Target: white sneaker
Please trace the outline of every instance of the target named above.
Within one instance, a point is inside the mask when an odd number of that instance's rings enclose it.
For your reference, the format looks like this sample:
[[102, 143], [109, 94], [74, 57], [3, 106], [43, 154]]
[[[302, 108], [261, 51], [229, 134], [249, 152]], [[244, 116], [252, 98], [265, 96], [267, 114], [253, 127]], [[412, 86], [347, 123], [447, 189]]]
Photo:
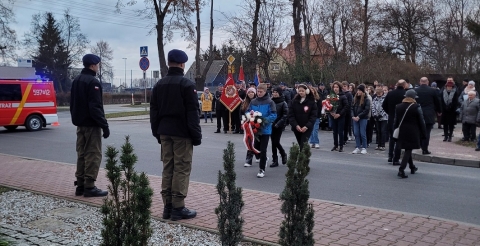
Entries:
[[260, 169], [259, 173], [257, 175], [258, 178], [262, 178], [266, 175], [265, 174], [264, 175], [265, 171], [261, 169]]
[[244, 167], [251, 167], [252, 165], [253, 164], [246, 163], [245, 162]]
[[314, 146], [317, 150], [318, 149], [320, 148], [319, 144], [315, 144]]
[[350, 137], [348, 137], [348, 141], [352, 141], [352, 138]]
[[258, 163], [260, 162], [260, 159], [255, 159], [255, 162]]
[[364, 148], [362, 148], [361, 153], [362, 154], [367, 154], [367, 150]]
[[352, 153], [353, 154], [358, 154], [360, 152], [359, 148], [355, 148], [354, 152], [353, 150]]

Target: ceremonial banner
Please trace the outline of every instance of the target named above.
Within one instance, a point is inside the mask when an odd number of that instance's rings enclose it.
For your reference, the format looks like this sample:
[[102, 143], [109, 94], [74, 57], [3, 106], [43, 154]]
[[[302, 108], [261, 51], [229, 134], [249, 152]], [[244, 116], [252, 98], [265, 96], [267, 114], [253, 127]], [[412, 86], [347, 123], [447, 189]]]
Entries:
[[258, 70], [257, 68], [254, 78], [254, 82], [257, 87], [260, 83], [262, 83], [259, 76], [258, 71]]
[[245, 81], [244, 76], [243, 64], [242, 66], [241, 64], [239, 71], [238, 80], [241, 81]]
[[220, 98], [220, 102], [225, 105], [226, 108], [231, 112], [237, 108], [242, 102], [242, 100], [239, 96], [233, 79], [232, 74], [228, 74], [228, 75], [222, 94]]

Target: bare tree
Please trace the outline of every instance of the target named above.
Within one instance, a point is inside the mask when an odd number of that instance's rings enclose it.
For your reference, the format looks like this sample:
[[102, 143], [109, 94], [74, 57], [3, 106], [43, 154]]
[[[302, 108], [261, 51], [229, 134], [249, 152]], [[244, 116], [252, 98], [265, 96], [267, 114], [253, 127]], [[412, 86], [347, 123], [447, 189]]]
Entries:
[[[167, 41], [171, 41], [173, 37], [173, 31], [177, 29], [181, 30], [185, 33], [182, 35], [189, 37], [188, 31], [183, 28], [191, 22], [187, 23], [183, 22], [190, 19], [184, 17], [194, 12], [195, 8], [195, 0], [144, 0], [145, 8], [142, 10], [137, 11], [137, 14], [148, 20], [155, 19], [154, 26], [150, 32], [150, 33], [154, 32], [157, 37], [157, 47], [159, 56], [160, 72], [162, 77], [166, 76], [168, 69], [167, 63], [166, 63], [164, 47]], [[138, 2], [135, 0], [129, 0], [124, 4], [122, 0], [118, 0], [116, 5], [118, 13], [126, 5], [133, 5]]]
[[101, 84], [103, 82], [111, 82], [113, 79], [114, 74], [113, 73], [113, 67], [111, 64], [111, 60], [113, 60], [113, 50], [110, 46], [107, 41], [99, 40], [95, 45], [91, 47], [91, 52], [101, 58], [101, 62], [100, 64], [98, 76], [100, 80]]
[[13, 0], [0, 1], [0, 55], [2, 63], [1, 65], [5, 65], [16, 59], [15, 58], [15, 48], [17, 44], [16, 31], [10, 27], [10, 24], [15, 21], [15, 16], [12, 10]]

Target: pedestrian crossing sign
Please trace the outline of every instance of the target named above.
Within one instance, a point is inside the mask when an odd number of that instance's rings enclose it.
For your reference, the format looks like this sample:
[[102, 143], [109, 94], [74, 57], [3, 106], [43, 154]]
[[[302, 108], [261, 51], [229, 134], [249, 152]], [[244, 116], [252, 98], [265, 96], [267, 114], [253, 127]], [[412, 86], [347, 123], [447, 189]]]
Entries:
[[147, 57], [148, 55], [148, 46], [141, 46], [140, 49], [140, 56], [143, 57]]

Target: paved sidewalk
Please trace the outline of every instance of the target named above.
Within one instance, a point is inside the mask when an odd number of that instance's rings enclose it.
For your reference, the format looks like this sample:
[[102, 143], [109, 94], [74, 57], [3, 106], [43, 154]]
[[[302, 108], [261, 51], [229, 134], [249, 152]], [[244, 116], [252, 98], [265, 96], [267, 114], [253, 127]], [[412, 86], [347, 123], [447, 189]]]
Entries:
[[[317, 245], [455, 245], [480, 245], [480, 226], [454, 222], [441, 219], [372, 208], [333, 203], [315, 199], [311, 199], [315, 212], [315, 219], [314, 236]], [[14, 156], [0, 154], [0, 185], [6, 186], [98, 206], [102, 204], [102, 198], [87, 198], [74, 196], [73, 175], [75, 171], [75, 165], [41, 160], [35, 160]], [[243, 190], [243, 197], [245, 205], [242, 215], [245, 221], [244, 226], [244, 235], [249, 239], [265, 244], [275, 244], [278, 240], [278, 233], [283, 216], [280, 211], [281, 203], [278, 199], [278, 195], [269, 193], [251, 190]], [[214, 209], [218, 204], [219, 199], [214, 185], [195, 182], [191, 182], [186, 203], [193, 204], [198, 213], [195, 219], [181, 221], [182, 225], [209, 230], [216, 230], [217, 220]], [[155, 218], [160, 219], [163, 207], [158, 189], [154, 194], [152, 209], [152, 213]], [[107, 186], [105, 171], [101, 169], [97, 186], [104, 190]], [[161, 178], [157, 176], [149, 176], [152, 188], [159, 189], [161, 182]]]

